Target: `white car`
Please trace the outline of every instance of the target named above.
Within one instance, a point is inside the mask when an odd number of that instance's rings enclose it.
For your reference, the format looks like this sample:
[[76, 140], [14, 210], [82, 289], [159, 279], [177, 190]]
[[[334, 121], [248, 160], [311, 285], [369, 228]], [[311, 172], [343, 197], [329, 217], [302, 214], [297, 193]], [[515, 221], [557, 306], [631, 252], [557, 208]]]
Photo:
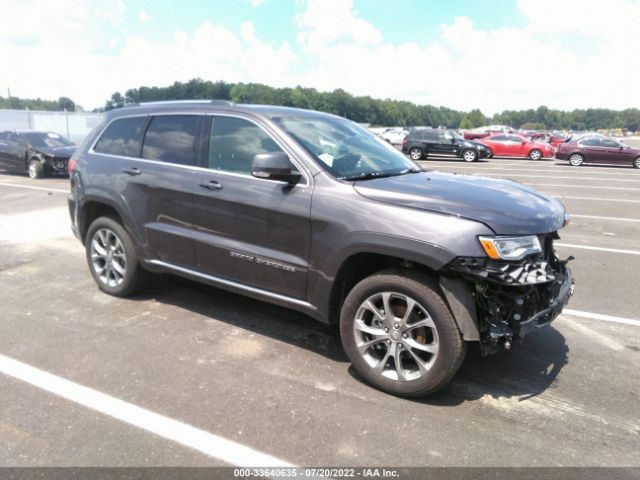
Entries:
[[381, 138], [388, 142], [392, 144], [402, 144], [403, 140], [410, 133], [406, 130], [402, 129], [391, 129], [386, 131], [381, 134]]

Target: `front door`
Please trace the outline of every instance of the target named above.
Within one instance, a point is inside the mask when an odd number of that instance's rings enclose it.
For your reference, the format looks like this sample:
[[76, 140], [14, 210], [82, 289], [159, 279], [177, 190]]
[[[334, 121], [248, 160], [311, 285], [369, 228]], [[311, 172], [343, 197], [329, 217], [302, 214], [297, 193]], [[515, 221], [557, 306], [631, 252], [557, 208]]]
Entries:
[[251, 175], [251, 164], [256, 154], [283, 150], [282, 146], [260, 126], [248, 119], [226, 116], [213, 116], [209, 130], [208, 153], [205, 168], [196, 174], [194, 211], [196, 256], [197, 266], [200, 271], [254, 287], [297, 298], [305, 298], [310, 240], [310, 217], [312, 186], [309, 179], [303, 178], [295, 187], [280, 181], [259, 179]]

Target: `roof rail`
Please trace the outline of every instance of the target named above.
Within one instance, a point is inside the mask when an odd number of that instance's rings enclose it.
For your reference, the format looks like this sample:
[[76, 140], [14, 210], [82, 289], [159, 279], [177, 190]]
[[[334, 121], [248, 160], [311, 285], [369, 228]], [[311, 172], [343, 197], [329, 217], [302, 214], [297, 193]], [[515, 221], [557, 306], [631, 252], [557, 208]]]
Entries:
[[151, 105], [174, 104], [195, 104], [202, 103], [206, 104], [229, 105], [235, 105], [231, 101], [220, 99], [214, 99], [210, 100], [206, 99], [196, 99], [192, 100], [167, 100], [159, 101], [141, 102], [137, 105]]

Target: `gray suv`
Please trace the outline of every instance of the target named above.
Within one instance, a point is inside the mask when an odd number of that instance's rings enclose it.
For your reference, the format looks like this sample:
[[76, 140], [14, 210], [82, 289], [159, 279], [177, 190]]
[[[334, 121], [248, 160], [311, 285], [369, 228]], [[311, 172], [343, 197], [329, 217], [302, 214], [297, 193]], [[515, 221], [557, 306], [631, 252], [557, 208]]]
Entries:
[[442, 388], [460, 368], [469, 342], [478, 342], [483, 355], [511, 346], [512, 339], [551, 322], [562, 310], [573, 290], [572, 273], [556, 255], [552, 244], [566, 221], [565, 209], [558, 201], [510, 181], [421, 170], [415, 163], [350, 120], [323, 113], [290, 108], [200, 101], [146, 104], [109, 112], [73, 156], [69, 164], [71, 187], [69, 206], [74, 232], [84, 245], [90, 271], [100, 289], [111, 295], [128, 296], [143, 287], [152, 272], [168, 272], [297, 310], [325, 323], [339, 323], [343, 346], [359, 375], [376, 388], [401, 396], [423, 396]]

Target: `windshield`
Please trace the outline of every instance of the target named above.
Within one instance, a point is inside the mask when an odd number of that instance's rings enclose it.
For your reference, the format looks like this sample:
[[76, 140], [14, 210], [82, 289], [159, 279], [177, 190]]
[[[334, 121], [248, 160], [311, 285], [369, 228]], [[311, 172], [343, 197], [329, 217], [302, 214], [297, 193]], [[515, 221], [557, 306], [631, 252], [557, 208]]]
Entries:
[[381, 177], [416, 172], [421, 170], [416, 165], [394, 148], [356, 124], [346, 119], [326, 117], [299, 116], [301, 117], [279, 117], [273, 119], [301, 144], [316, 160], [323, 168], [339, 179], [350, 180]]
[[49, 132], [24, 132], [22, 134], [32, 146], [37, 147], [58, 147], [73, 146], [74, 144], [65, 138], [55, 133]]

